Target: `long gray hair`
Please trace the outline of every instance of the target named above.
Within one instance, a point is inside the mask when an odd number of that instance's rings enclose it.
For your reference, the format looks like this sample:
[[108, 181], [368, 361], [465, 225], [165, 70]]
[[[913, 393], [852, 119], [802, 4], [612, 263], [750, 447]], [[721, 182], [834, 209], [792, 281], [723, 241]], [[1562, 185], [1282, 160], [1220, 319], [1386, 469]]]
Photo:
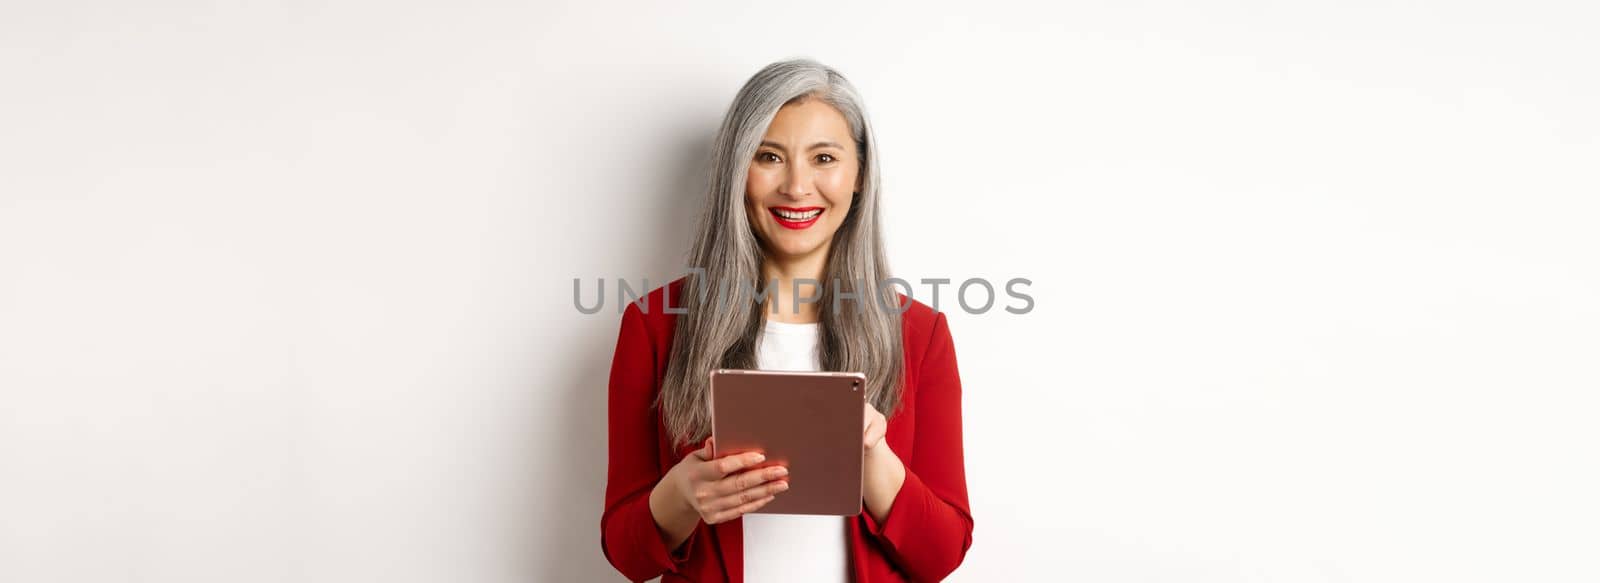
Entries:
[[[700, 441], [711, 432], [707, 405], [710, 371], [716, 368], [756, 369], [756, 344], [767, 317], [760, 302], [738, 293], [765, 289], [761, 280], [762, 249], [745, 210], [747, 170], [769, 125], [781, 106], [820, 98], [843, 115], [853, 136], [860, 165], [861, 187], [832, 241], [821, 285], [819, 356], [823, 370], [864, 372], [867, 378], [866, 400], [887, 416], [893, 416], [900, 402], [903, 367], [900, 307], [892, 285], [880, 231], [880, 177], [875, 139], [859, 93], [839, 72], [809, 59], [779, 61], [763, 68], [746, 82], [727, 111], [714, 142], [708, 191], [689, 257], [691, 268], [679, 303], [687, 311], [679, 316], [664, 382], [657, 403], [674, 446]], [[833, 310], [835, 292], [856, 294], [854, 303], [841, 299], [841, 309]]]

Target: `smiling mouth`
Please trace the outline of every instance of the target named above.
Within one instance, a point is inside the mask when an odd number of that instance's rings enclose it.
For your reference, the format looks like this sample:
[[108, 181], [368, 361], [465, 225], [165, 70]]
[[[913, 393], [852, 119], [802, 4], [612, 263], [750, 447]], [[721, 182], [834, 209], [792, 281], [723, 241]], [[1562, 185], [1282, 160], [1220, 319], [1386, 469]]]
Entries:
[[769, 207], [769, 212], [778, 224], [791, 229], [804, 229], [813, 225], [824, 211], [822, 207], [806, 207], [802, 208], [792, 207]]

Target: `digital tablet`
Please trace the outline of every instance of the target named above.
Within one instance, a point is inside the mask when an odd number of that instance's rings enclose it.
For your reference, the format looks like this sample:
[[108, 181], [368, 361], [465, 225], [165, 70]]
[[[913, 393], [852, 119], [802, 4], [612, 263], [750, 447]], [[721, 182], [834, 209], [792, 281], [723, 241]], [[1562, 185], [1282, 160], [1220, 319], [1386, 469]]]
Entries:
[[861, 513], [865, 376], [861, 373], [827, 372], [795, 372], [719, 369], [711, 372], [709, 401], [714, 442], [713, 457], [755, 451], [767, 457], [760, 467], [782, 464], [789, 469], [789, 489], [753, 513], [762, 514], [855, 515]]

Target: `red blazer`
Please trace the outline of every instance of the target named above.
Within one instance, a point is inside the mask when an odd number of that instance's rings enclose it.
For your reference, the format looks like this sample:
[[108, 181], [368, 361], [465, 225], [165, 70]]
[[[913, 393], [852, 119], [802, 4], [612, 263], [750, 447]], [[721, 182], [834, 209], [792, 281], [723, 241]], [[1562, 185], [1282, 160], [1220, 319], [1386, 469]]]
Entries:
[[[968, 503], [964, 473], [959, 377], [953, 343], [943, 314], [902, 295], [901, 302], [912, 301], [902, 318], [906, 382], [900, 411], [888, 420], [886, 441], [906, 466], [906, 478], [882, 524], [865, 512], [846, 519], [847, 536], [854, 577], [856, 582], [933, 581], [943, 579], [960, 565], [972, 541], [973, 521]], [[663, 581], [739, 582], [743, 581], [742, 518], [713, 525], [700, 524], [676, 552], [668, 552], [649, 509], [649, 494], [665, 473], [700, 444], [690, 444], [674, 449], [653, 403], [665, 375], [677, 315], [665, 313], [663, 301], [669, 293], [673, 309], [679, 309], [684, 278], [648, 293], [646, 310], [631, 302], [624, 311], [609, 381], [608, 414], [609, 467], [601, 525], [603, 553], [613, 566], [630, 580], [641, 581], [660, 575]]]

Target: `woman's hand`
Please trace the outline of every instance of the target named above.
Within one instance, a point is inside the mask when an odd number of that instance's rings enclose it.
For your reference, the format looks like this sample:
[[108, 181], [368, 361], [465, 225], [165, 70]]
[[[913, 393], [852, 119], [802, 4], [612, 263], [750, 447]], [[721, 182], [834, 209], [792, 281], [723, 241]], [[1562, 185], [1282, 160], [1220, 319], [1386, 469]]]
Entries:
[[883, 442], [886, 435], [887, 425], [886, 417], [878, 411], [869, 403], [864, 402], [863, 453], [870, 456], [880, 444], [887, 450], [888, 446]]
[[757, 453], [732, 454], [712, 459], [713, 440], [708, 438], [704, 446], [681, 460], [660, 480], [649, 496], [652, 514], [669, 549], [676, 549], [692, 534], [697, 523], [715, 524], [736, 518], [760, 508], [788, 489], [787, 468], [780, 465], [754, 469], [765, 457]]
[[887, 428], [887, 418], [869, 403], [864, 403], [863, 456], [863, 501], [867, 512], [880, 523], [886, 519], [895, 498], [904, 482], [906, 469], [885, 439]]
[[754, 452], [711, 458], [714, 441], [708, 438], [704, 446], [683, 459], [669, 471], [664, 480], [672, 484], [682, 503], [697, 514], [706, 524], [715, 524], [736, 518], [760, 508], [788, 488], [787, 468], [780, 465], [750, 469], [766, 460], [764, 456]]

